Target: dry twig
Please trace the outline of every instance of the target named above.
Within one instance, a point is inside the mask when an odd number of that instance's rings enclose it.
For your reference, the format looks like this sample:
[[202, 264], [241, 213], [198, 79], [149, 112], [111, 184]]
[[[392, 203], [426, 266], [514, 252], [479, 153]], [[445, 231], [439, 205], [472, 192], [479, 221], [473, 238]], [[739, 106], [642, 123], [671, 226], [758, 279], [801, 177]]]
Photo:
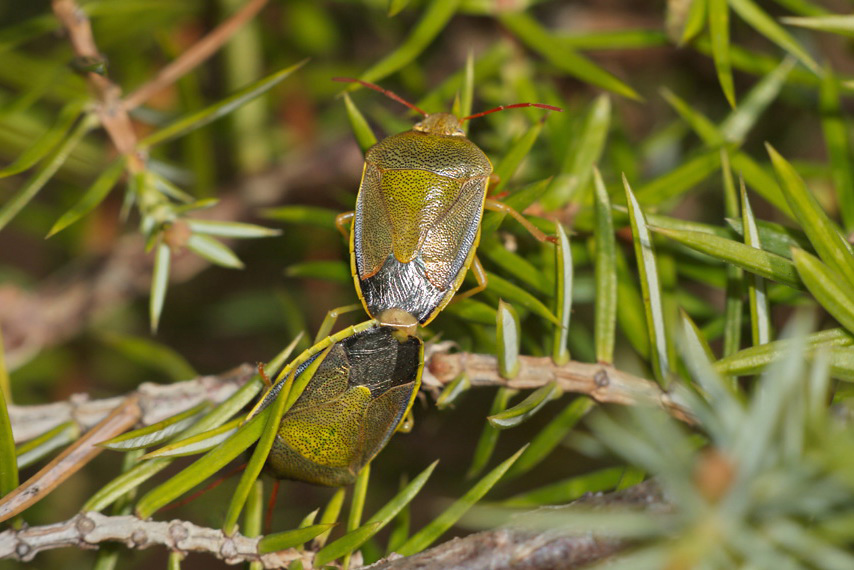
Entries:
[[[118, 152], [128, 158], [128, 169], [132, 172], [140, 172], [144, 167], [145, 160], [137, 153], [137, 137], [130, 118], [121, 99], [121, 89], [104, 75], [91, 71], [86, 73], [87, 80], [96, 102], [96, 112], [101, 124], [105, 128]], [[104, 60], [95, 43], [89, 19], [74, 0], [53, 0], [52, 5], [54, 13], [66, 32], [75, 54], [79, 58], [86, 60]]]
[[[548, 358], [521, 356], [522, 367], [518, 376], [513, 381], [500, 377], [496, 359], [492, 355], [446, 352], [442, 345], [428, 345], [424, 381], [426, 390], [447, 384], [465, 370], [474, 386], [506, 386], [519, 389], [534, 389], [556, 380], [563, 391], [585, 394], [600, 402], [627, 405], [660, 405], [677, 418], [690, 421], [690, 412], [675, 402], [653, 382], [618, 370], [609, 366], [571, 361], [563, 365], [556, 365]], [[9, 413], [16, 442], [26, 441], [68, 421], [73, 421], [82, 429], [88, 429], [101, 420], [130, 395], [138, 397], [142, 413], [140, 424], [148, 425], [186, 410], [202, 401], [219, 402], [225, 399], [255, 374], [255, 368], [247, 363], [217, 376], [205, 376], [183, 382], [166, 385], [146, 383], [133, 393], [117, 398], [90, 401], [83, 395], [75, 395], [68, 401], [36, 406], [9, 406]]]
[[29, 479], [14, 490], [0, 499], [0, 523], [20, 513], [43, 498], [105, 449], [97, 444], [122, 433], [137, 423], [142, 413], [136, 397], [132, 396], [127, 398], [106, 417], [83, 436]]
[[[122, 542], [129, 548], [140, 549], [155, 545], [162, 545], [179, 552], [205, 552], [233, 564], [258, 560], [267, 568], [285, 567], [295, 560], [300, 560], [304, 567], [311, 567], [314, 552], [291, 549], [262, 555], [257, 551], [260, 538], [248, 538], [241, 535], [225, 536], [221, 530], [201, 527], [185, 521], [175, 520], [166, 522], [142, 520], [133, 516], [108, 516], [95, 512], [85, 512], [61, 523], [0, 532], [0, 558], [30, 561], [41, 551], [65, 547], [92, 548], [103, 542]], [[512, 524], [502, 528], [478, 533], [452, 540], [410, 557], [391, 557], [369, 567], [375, 570], [406, 570], [420, 568], [509, 568], [529, 570], [574, 569], [606, 558], [620, 551], [625, 545], [616, 538], [589, 534], [577, 535], [557, 532], [543, 533], [524, 529]], [[545, 508], [550, 513], [578, 505], [588, 508], [634, 508], [659, 511], [670, 508], [657, 485], [649, 481], [628, 489], [608, 494], [588, 495], [567, 506], [543, 508], [524, 515], [535, 516]]]
[[[527, 389], [542, 386], [555, 379], [565, 391], [584, 393], [600, 401], [629, 405], [658, 403], [682, 419], [690, 416], [685, 410], [672, 403], [655, 383], [601, 365], [573, 362], [558, 367], [545, 358], [522, 357], [522, 371], [514, 381], [499, 377], [496, 359], [489, 355], [445, 352], [439, 345], [429, 347], [424, 384], [439, 386], [449, 382], [464, 369], [476, 387], [501, 385]], [[132, 548], [161, 543], [173, 549], [207, 551], [230, 561], [257, 560], [257, 539], [225, 538], [219, 530], [205, 529], [184, 523], [155, 523], [128, 517], [105, 517], [96, 513], [84, 513], [64, 523], [0, 534], [0, 556], [28, 560], [40, 550], [71, 545], [82, 547], [108, 540], [120, 540]], [[134, 402], [141, 410], [134, 416], [144, 424], [150, 424], [189, 408], [203, 399], [221, 401], [254, 375], [254, 368], [246, 364], [230, 372], [166, 386], [146, 384], [128, 397], [89, 402], [81, 399], [41, 406], [11, 406], [10, 414], [15, 435], [25, 433], [34, 436], [70, 419], [75, 419], [84, 427], [100, 419], [121, 402]], [[486, 549], [495, 561], [511, 558], [534, 547], [542, 549], [543, 560], [551, 560], [545, 554], [567, 560], [589, 561], [615, 551], [621, 544], [607, 538], [555, 536], [546, 541], [523, 532], [505, 529], [482, 534], [440, 546], [430, 555], [418, 555], [401, 568], [415, 568], [425, 560], [441, 560], [443, 565], [462, 567], [477, 553], [483, 556]], [[275, 567], [273, 558], [262, 558], [265, 567]], [[401, 561], [390, 560], [385, 563], [396, 569]], [[549, 563], [529, 568], [557, 567]], [[24, 496], [27, 482], [17, 493]]]
[[203, 401], [218, 403], [226, 399], [255, 374], [255, 368], [246, 364], [217, 376], [204, 376], [188, 381], [164, 385], [149, 383], [142, 384], [136, 391], [121, 397], [90, 401], [85, 394], [74, 395], [67, 401], [35, 406], [9, 406], [9, 413], [13, 432], [16, 442], [26, 441], [40, 435], [61, 424], [72, 421], [82, 430], [88, 430], [103, 419], [129, 397], [135, 397], [141, 410], [139, 421], [142, 425], [150, 425], [187, 410]]
[[[423, 568], [461, 569], [478, 568], [526, 570], [568, 570], [586, 567], [616, 554], [627, 545], [617, 538], [590, 533], [572, 534], [558, 530], [547, 532], [527, 529], [512, 522], [505, 527], [451, 540], [412, 556], [385, 559], [366, 568], [373, 570], [413, 570]], [[584, 509], [629, 508], [662, 511], [670, 508], [655, 482], [648, 481], [627, 489], [607, 494], [587, 495], [569, 505], [543, 508], [520, 515], [519, 519], [536, 516], [540, 512], [546, 512], [551, 516], [581, 505]]]
[[[128, 112], [143, 103], [157, 92], [171, 85], [181, 77], [196, 68], [214, 53], [235, 33], [261, 10], [268, 0], [250, 0], [245, 6], [202, 39], [180, 57], [166, 67], [153, 79], [122, 100], [121, 88], [104, 75], [92, 71], [85, 73], [96, 102], [96, 112], [101, 123], [109, 135], [118, 152], [128, 158], [129, 172], [141, 172], [145, 167], [145, 157], [138, 151], [138, 139]], [[75, 54], [79, 59], [98, 61], [104, 59], [96, 45], [89, 20], [85, 13], [74, 0], [53, 0], [52, 4], [54, 13], [66, 32]]]
[[142, 104], [159, 91], [169, 86], [201, 64], [222, 47], [225, 42], [250, 20], [267, 4], [268, 0], [250, 0], [237, 12], [200, 40], [194, 44], [177, 59], [162, 69], [155, 78], [143, 85], [125, 98], [123, 107], [127, 110], [132, 110]]
[[435, 347], [428, 347], [424, 381], [426, 385], [445, 385], [464, 373], [474, 386], [504, 386], [516, 389], [529, 389], [538, 388], [554, 380], [562, 391], [587, 395], [599, 402], [626, 405], [658, 405], [681, 421], [693, 422], [690, 411], [676, 401], [656, 383], [619, 370], [609, 365], [572, 361], [559, 366], [548, 357], [520, 356], [520, 369], [518, 375], [512, 379], [502, 378], [499, 372], [497, 357], [493, 355], [465, 353], [450, 353], [440, 346], [438, 351]]
[[54, 524], [0, 532], [0, 558], [29, 561], [42, 551], [64, 547], [93, 548], [104, 542], [123, 542], [128, 548], [141, 549], [156, 545], [162, 545], [174, 551], [208, 553], [231, 564], [259, 561], [267, 568], [283, 568], [296, 559], [302, 561], [305, 568], [311, 568], [313, 554], [292, 549], [260, 555], [257, 547], [261, 537], [249, 538], [238, 533], [227, 537], [221, 530], [202, 527], [186, 521], [174, 520], [166, 522], [143, 520], [133, 516], [109, 516], [96, 512], [83, 512], [66, 521]]

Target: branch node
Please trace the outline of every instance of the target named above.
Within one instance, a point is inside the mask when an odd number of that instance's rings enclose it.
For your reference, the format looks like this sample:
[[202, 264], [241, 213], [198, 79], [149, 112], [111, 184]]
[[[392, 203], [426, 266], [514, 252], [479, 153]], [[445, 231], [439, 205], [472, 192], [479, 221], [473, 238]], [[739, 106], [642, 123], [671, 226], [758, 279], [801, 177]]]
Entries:
[[593, 378], [595, 385], [599, 388], [603, 388], [608, 386], [610, 382], [607, 371], [603, 368], [596, 372]]
[[231, 561], [239, 562], [240, 559], [237, 557], [238, 551], [236, 546], [234, 542], [231, 538], [226, 538], [222, 544], [220, 551], [220, 557], [228, 563], [234, 563]]
[[170, 523], [168, 533], [172, 542], [172, 546], [177, 550], [181, 551], [180, 543], [187, 539], [189, 535], [189, 531], [184, 526], [181, 521], [175, 520]]
[[130, 540], [135, 548], [143, 548], [147, 545], [149, 541], [146, 532], [140, 529], [136, 529], [131, 535]]
[[75, 527], [77, 531], [80, 535], [84, 541], [86, 536], [95, 529], [95, 522], [84, 514], [81, 514], [75, 523]]
[[28, 561], [33, 559], [34, 555], [33, 549], [25, 542], [19, 541], [15, 548], [16, 556], [24, 561]]

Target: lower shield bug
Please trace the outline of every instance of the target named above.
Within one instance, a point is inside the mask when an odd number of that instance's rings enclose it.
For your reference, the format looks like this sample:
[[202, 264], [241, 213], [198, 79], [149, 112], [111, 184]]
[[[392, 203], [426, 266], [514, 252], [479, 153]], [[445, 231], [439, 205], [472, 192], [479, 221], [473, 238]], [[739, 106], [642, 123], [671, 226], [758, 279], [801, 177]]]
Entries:
[[300, 385], [304, 386], [300, 395], [282, 417], [267, 463], [267, 470], [277, 478], [300, 480], [318, 485], [339, 486], [351, 484], [360, 470], [384, 447], [406, 418], [420, 387], [423, 364], [423, 344], [420, 339], [390, 327], [380, 326], [374, 320], [344, 330], [323, 340], [305, 352], [287, 368], [251, 413], [250, 417], [270, 404], [280, 393], [285, 382], [293, 382], [293, 389]]

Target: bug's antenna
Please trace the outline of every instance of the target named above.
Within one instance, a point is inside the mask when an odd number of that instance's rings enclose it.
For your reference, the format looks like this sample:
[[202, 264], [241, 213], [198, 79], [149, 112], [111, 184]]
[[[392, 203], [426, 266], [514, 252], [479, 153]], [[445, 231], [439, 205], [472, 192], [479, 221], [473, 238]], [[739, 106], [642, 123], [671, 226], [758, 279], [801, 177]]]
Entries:
[[495, 108], [465, 117], [459, 120], [461, 123], [470, 119], [477, 118], [493, 113], [508, 109], [526, 107], [535, 107], [560, 112], [562, 112], [562, 108], [545, 104], [535, 103], [518, 103], [516, 104], [499, 106]]
[[349, 83], [356, 83], [381, 93], [417, 112], [426, 117], [429, 114], [415, 105], [407, 101], [395, 93], [378, 85], [355, 78], [337, 77], [332, 77], [333, 81]]

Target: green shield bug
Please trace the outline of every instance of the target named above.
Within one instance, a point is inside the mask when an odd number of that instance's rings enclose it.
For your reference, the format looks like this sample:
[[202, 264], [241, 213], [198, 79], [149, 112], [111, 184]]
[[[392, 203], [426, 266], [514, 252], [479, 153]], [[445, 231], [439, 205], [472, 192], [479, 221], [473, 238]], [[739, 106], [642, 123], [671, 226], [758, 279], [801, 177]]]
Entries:
[[380, 92], [422, 114], [425, 118], [408, 131], [387, 137], [367, 151], [354, 212], [342, 213], [335, 222], [345, 236], [345, 224], [352, 219], [350, 233], [351, 270], [359, 297], [367, 313], [385, 325], [412, 328], [429, 323], [450, 301], [461, 285], [467, 270], [472, 269], [479, 285], [457, 298], [472, 295], [486, 287], [486, 275], [475, 254], [480, 237], [483, 208], [509, 213], [540, 241], [552, 240], [514, 209], [486, 196], [492, 166], [486, 154], [465, 136], [462, 122], [508, 108], [533, 107], [562, 111], [557, 107], [535, 103], [522, 103], [500, 107], [462, 118], [446, 113], [429, 114], [382, 87], [356, 79], [335, 78], [336, 82], [354, 82]]
[[351, 484], [360, 470], [385, 446], [393, 434], [400, 429], [420, 388], [423, 365], [423, 344], [420, 339], [390, 327], [379, 326], [376, 321], [368, 321], [327, 337], [303, 353], [285, 369], [251, 413], [250, 417], [270, 404], [280, 393], [286, 381], [293, 383], [287, 397], [300, 393], [282, 417], [267, 463], [267, 471], [278, 478], [299, 480], [319, 485], [340, 486]]

